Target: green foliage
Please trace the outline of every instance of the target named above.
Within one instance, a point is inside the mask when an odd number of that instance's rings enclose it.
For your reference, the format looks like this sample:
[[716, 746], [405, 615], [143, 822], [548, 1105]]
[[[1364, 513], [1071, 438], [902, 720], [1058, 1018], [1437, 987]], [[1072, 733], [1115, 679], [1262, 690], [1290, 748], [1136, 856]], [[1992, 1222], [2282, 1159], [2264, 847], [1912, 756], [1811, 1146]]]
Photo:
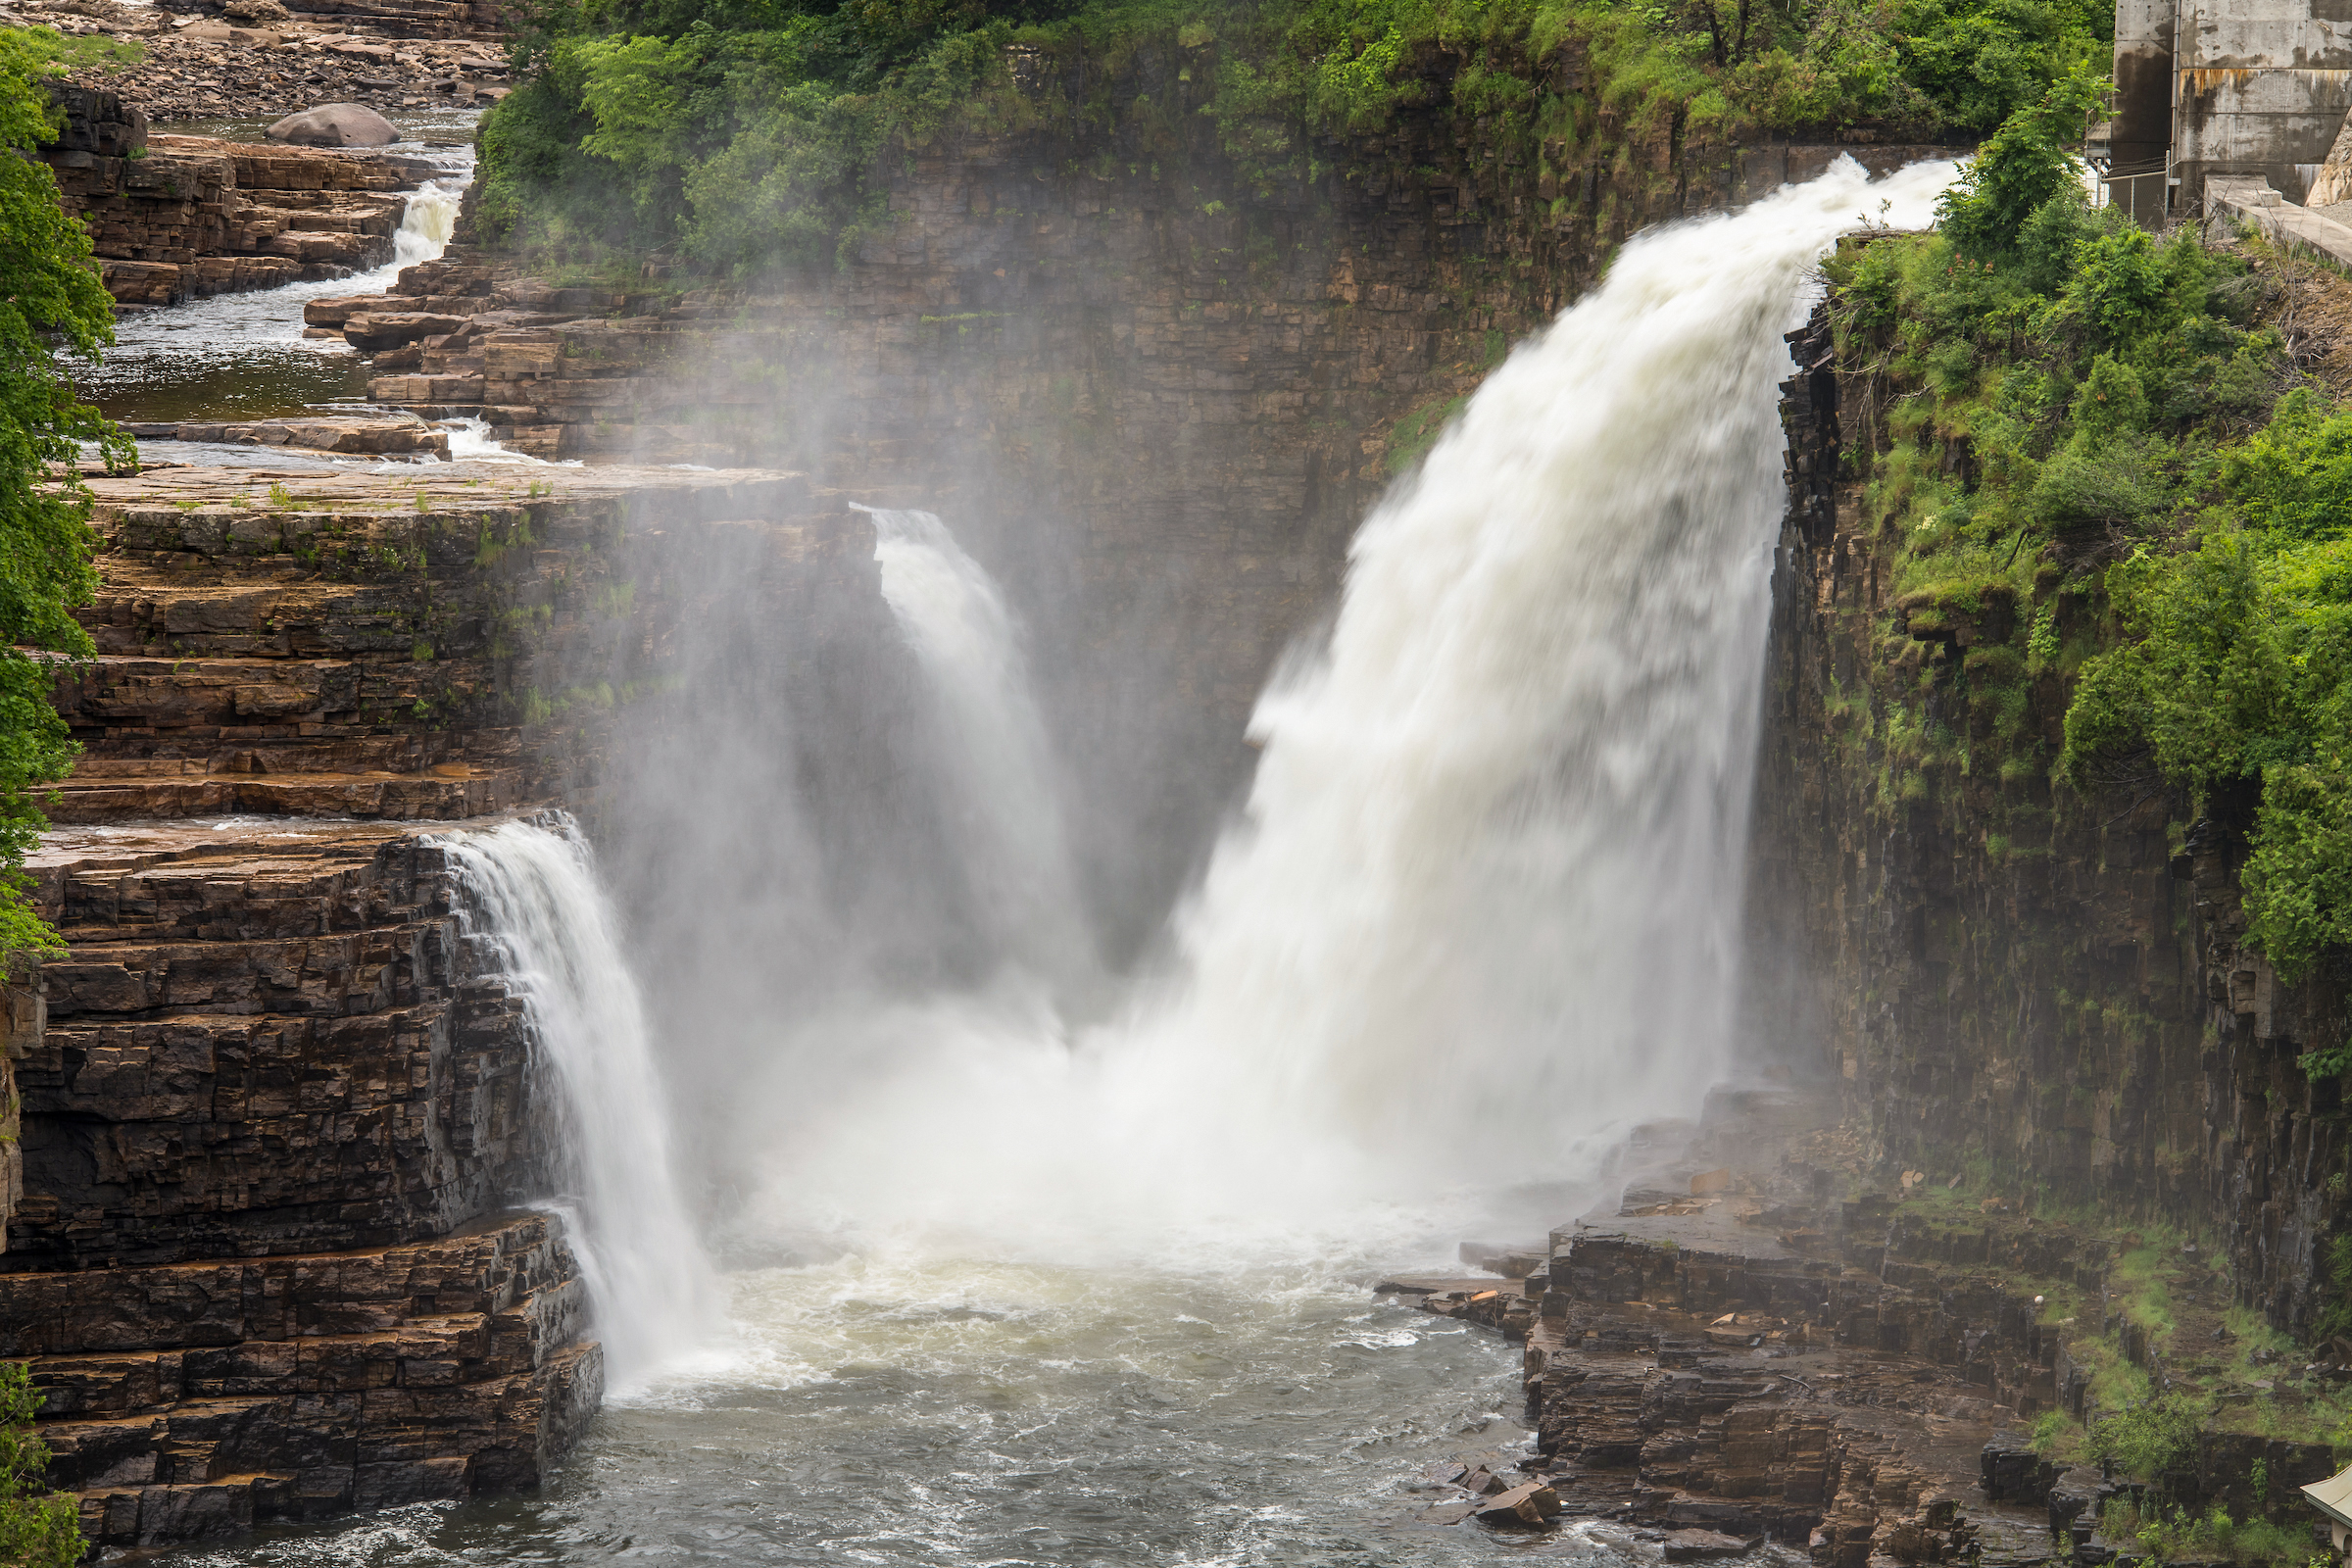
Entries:
[[2112, 1542], [2135, 1544], [2146, 1557], [2159, 1561], [2226, 1561], [2238, 1564], [2314, 1564], [2314, 1542], [2307, 1528], [2299, 1530], [2262, 1518], [2235, 1520], [2218, 1503], [2199, 1516], [2181, 1508], [2117, 1498], [2107, 1504], [2100, 1515], [2100, 1533]]
[[2090, 1427], [2083, 1452], [2093, 1462], [2107, 1463], [2128, 1477], [2161, 1485], [2167, 1476], [2190, 1464], [2194, 1460], [2199, 1426], [2206, 1413], [2202, 1404], [2181, 1394], [2168, 1394], [2139, 1403], [2120, 1413], [2100, 1419]]
[[[87, 656], [92, 647], [69, 608], [87, 601], [97, 582], [89, 561], [86, 491], [74, 476], [57, 483], [53, 465], [76, 476], [80, 442], [95, 442], [111, 464], [133, 457], [130, 441], [74, 397], [58, 354], [92, 362], [113, 335], [113, 306], [90, 264], [91, 241], [79, 224], [64, 217], [53, 172], [25, 156], [0, 157], [0, 951], [56, 945], [55, 935], [25, 906], [16, 869], [44, 826], [35, 791], [69, 771], [75, 749], [49, 700], [53, 677], [49, 662], [23, 652], [27, 648]], [[41, 82], [75, 51], [47, 28], [0, 29], [0, 140], [22, 153], [54, 139], [57, 123]]]
[[86, 1548], [74, 1497], [49, 1492], [39, 1483], [49, 1461], [48, 1448], [34, 1436], [31, 1421], [41, 1402], [24, 1362], [0, 1362], [0, 1562], [15, 1568], [66, 1568], [79, 1561]]
[[2036, 106], [2012, 113], [1987, 139], [1938, 204], [1940, 226], [1952, 239], [1959, 257], [1980, 262], [2014, 257], [2029, 218], [2072, 186], [2078, 190], [2080, 162], [2068, 148], [2081, 142], [2086, 119], [2108, 84], [2079, 64], [2064, 77], [2053, 82]]
[[[485, 234], [583, 265], [607, 253], [669, 252], [698, 268], [736, 271], [827, 261], [888, 220], [882, 200], [891, 164], [950, 127], [1083, 126], [1096, 146], [1189, 167], [1204, 130], [1254, 190], [1319, 176], [1344, 138], [1387, 132], [1400, 114], [1422, 107], [1468, 120], [1538, 166], [1557, 151], [1606, 163], [1606, 142], [1644, 133], [1680, 141], [1871, 123], [1905, 136], [1967, 135], [1986, 129], [2107, 55], [2112, 16], [2089, 0], [541, 0], [518, 20], [518, 87], [483, 121], [477, 210]], [[1007, 61], [1014, 48], [1028, 64], [1019, 81]]]

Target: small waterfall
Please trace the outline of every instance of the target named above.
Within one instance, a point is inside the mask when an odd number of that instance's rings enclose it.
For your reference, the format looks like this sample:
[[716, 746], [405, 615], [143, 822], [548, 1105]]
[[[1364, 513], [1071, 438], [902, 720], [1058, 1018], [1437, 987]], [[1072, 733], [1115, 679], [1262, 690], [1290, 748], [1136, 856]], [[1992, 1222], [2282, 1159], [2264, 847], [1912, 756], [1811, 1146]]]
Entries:
[[395, 235], [395, 255], [392, 265], [395, 270], [439, 259], [453, 234], [465, 188], [470, 181], [468, 175], [427, 179], [409, 198], [400, 226]]
[[441, 838], [473, 906], [460, 911], [467, 933], [496, 947], [507, 983], [524, 1002], [537, 1064], [557, 1090], [564, 1135], [560, 1175], [578, 1206], [573, 1241], [590, 1290], [596, 1334], [603, 1340], [612, 1381], [619, 1388], [686, 1358], [711, 1339], [718, 1320], [716, 1277], [681, 1198], [673, 1167], [666, 1095], [651, 1050], [645, 1010], [627, 959], [618, 914], [602, 889], [590, 848], [569, 818], [557, 812], [555, 828], [520, 821]]
[[962, 870], [980, 932], [1004, 960], [1069, 994], [1089, 987], [1097, 968], [1063, 827], [1063, 793], [1024, 660], [1018, 624], [997, 585], [933, 513], [857, 507], [874, 519], [883, 597], [914, 652], [931, 689], [947, 804], [962, 856]]

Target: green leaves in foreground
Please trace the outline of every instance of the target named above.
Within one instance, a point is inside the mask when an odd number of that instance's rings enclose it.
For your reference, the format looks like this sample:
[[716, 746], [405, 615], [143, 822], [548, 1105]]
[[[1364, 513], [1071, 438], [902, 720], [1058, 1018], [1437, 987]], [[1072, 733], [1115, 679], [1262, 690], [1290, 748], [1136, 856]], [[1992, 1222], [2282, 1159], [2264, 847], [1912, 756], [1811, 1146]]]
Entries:
[[40, 1482], [50, 1455], [30, 1426], [41, 1397], [32, 1388], [25, 1362], [0, 1362], [0, 1563], [15, 1568], [66, 1568], [79, 1561], [87, 1545], [78, 1525], [76, 1500], [69, 1495], [49, 1493]]
[[[95, 442], [111, 462], [133, 458], [131, 442], [75, 398], [58, 361], [60, 352], [91, 362], [113, 337], [113, 307], [90, 262], [87, 231], [62, 212], [54, 176], [47, 167], [24, 156], [0, 156], [0, 951], [55, 945], [55, 936], [24, 906], [15, 870], [45, 824], [34, 791], [69, 771], [75, 749], [49, 702], [52, 672], [39, 651], [87, 656], [92, 647], [70, 608], [87, 602], [97, 582], [91, 564], [86, 495], [74, 475], [81, 442]], [[41, 83], [56, 68], [62, 41], [42, 28], [0, 29], [0, 141], [21, 154], [54, 139], [53, 111]], [[70, 476], [59, 484], [53, 465]]]

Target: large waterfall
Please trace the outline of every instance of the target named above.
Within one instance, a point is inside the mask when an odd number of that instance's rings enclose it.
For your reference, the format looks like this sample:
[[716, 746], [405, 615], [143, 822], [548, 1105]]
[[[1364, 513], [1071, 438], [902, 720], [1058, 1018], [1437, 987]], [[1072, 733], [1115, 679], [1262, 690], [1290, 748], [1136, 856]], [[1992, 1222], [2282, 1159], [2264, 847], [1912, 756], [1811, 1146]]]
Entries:
[[[851, 745], [823, 729], [854, 706], [772, 653], [752, 530], [716, 529], [693, 577], [710, 590], [682, 638], [672, 735], [612, 760], [615, 872], [634, 924], [626, 942], [577, 833], [519, 823], [447, 838], [489, 940], [525, 999], [574, 1161], [564, 1178], [610, 1355], [636, 1396], [615, 1400], [556, 1496], [434, 1519], [384, 1517], [332, 1561], [669, 1558], [724, 1562], [1383, 1564], [1474, 1568], [1501, 1549], [1484, 1536], [1396, 1521], [1415, 1470], [1517, 1443], [1517, 1351], [1463, 1325], [1366, 1298], [1370, 1270], [1441, 1262], [1468, 1230], [1530, 1239], [1598, 1193], [1605, 1152], [1638, 1120], [1687, 1113], [1740, 1061], [1739, 923], [1772, 555], [1783, 507], [1777, 391], [1820, 253], [1857, 221], [1922, 224], [1952, 169], [1928, 165], [1875, 183], [1849, 162], [1801, 188], [1629, 241], [1604, 282], [1490, 375], [1457, 423], [1361, 526], [1329, 635], [1298, 651], [1255, 709], [1255, 782], [1147, 970], [1112, 985], [1089, 939], [1061, 779], [1007, 596], [931, 514], [875, 513], [882, 590], [903, 638], [877, 681], [922, 688]], [[1658, 1548], [1576, 1526], [1525, 1550], [1638, 1566]], [[802, 803], [811, 777], [858, 831], [828, 836]], [[676, 1085], [694, 1128], [672, 1148], [662, 1108]]]
[[[1876, 183], [1851, 165], [1741, 211], [1650, 232], [1624, 248], [1607, 281], [1491, 374], [1457, 424], [1359, 530], [1336, 625], [1262, 697], [1252, 726], [1263, 752], [1245, 817], [1225, 836], [1175, 927], [1174, 959], [1100, 1027], [1042, 1019], [990, 996], [900, 996], [837, 1011], [784, 1052], [785, 1077], [805, 1099], [794, 1134], [761, 1152], [769, 1174], [755, 1204], [782, 1234], [843, 1227], [869, 1238], [1095, 1257], [1295, 1247], [1308, 1234], [1395, 1246], [1415, 1229], [1471, 1223], [1486, 1194], [1517, 1184], [1589, 1179], [1613, 1139], [1642, 1118], [1689, 1112], [1733, 1064], [1743, 855], [1772, 551], [1784, 503], [1776, 393], [1814, 263], [1836, 234], [1862, 221], [1921, 222], [1949, 166], [1925, 167]], [[1016, 822], [1041, 843], [1035, 783], [1004, 761], [964, 771], [965, 814], [1002, 845]], [[939, 698], [975, 725], [1003, 725], [1007, 663], [976, 642], [931, 667]], [[909, 525], [883, 517], [884, 552], [908, 550]], [[908, 1152], [879, 1164], [862, 1153], [888, 1141]], [[1003, 759], [1028, 755], [1026, 740], [999, 733]]]

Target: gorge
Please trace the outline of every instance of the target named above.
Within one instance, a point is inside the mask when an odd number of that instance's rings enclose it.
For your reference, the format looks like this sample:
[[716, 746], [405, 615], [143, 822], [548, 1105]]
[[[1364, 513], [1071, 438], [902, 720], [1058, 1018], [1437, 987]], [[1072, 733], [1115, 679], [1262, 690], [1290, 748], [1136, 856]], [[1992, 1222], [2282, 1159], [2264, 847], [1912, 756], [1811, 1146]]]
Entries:
[[[1608, 128], [1531, 160], [1499, 120], [1416, 110], [1304, 180], [1261, 182], [1205, 129], [1052, 120], [1091, 71], [1198, 112], [1210, 69], [1190, 31], [1123, 58], [1007, 51], [1036, 121], [966, 123], [876, 166], [882, 213], [819, 268], [736, 275], [658, 252], [598, 270], [496, 232], [458, 154], [400, 147], [365, 272], [124, 315], [122, 354], [85, 391], [141, 432], [139, 471], [88, 474], [100, 583], [54, 699], [82, 748], [25, 870], [67, 949], [11, 973], [3, 1354], [28, 1361], [52, 1464], [93, 1545], [250, 1563], [669, 1555], [710, 1561], [1458, 1562], [1518, 1548], [1637, 1562], [1750, 1550], [1824, 1563], [2110, 1561], [2109, 1514], [2151, 1497], [2300, 1524], [2293, 1488], [2334, 1471], [2340, 1090], [2301, 1060], [2342, 1035], [2339, 953], [2288, 979], [2247, 940], [2245, 811], [2149, 772], [2055, 779], [2080, 664], [1996, 650], [2106, 635], [2082, 531], [1963, 579], [1927, 573], [1918, 534], [1977, 494], [1990, 426], [1898, 425], [1921, 395], [1852, 308], [1868, 265], [1935, 222], [1964, 147]], [[2169, 1471], [2108, 1474], [2086, 1446], [2107, 1421], [2191, 1389], [2209, 1403]], [[225, 374], [166, 369], [174, 321], [268, 350]], [[2245, 306], [2244, 330], [2334, 307], [2336, 284], [2303, 272]], [[347, 426], [430, 432], [445, 462], [333, 448]], [[151, 156], [214, 160], [246, 191], [260, 156], [155, 142]], [[2217, 231], [2247, 278], [2299, 263]]]

